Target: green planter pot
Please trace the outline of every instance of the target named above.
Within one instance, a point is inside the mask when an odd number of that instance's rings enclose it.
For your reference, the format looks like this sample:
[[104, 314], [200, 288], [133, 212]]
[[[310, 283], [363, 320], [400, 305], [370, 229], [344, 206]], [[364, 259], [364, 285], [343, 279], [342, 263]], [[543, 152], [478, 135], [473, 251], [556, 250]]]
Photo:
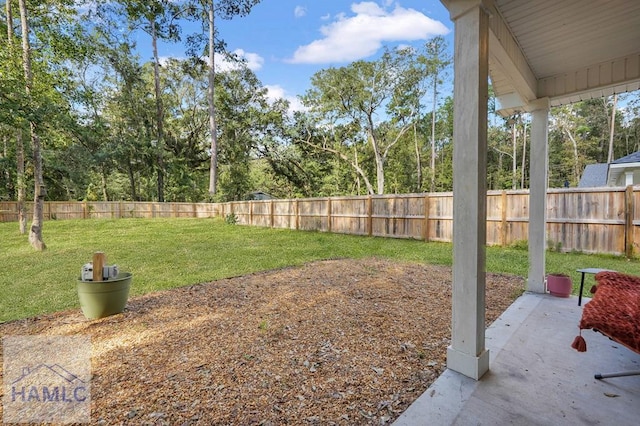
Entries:
[[77, 285], [77, 290], [80, 303], [81, 309], [86, 318], [91, 319], [96, 319], [123, 312], [127, 302], [132, 279], [132, 274], [127, 272], [120, 272], [117, 277], [106, 281], [99, 282], [78, 280]]

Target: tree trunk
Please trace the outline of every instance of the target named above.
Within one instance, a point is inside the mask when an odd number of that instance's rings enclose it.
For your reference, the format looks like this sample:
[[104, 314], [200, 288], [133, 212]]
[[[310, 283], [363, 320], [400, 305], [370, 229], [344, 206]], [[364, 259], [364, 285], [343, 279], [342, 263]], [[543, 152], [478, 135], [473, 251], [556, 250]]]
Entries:
[[576, 181], [580, 180], [579, 179], [579, 156], [578, 151], [577, 142], [570, 131], [569, 130], [565, 128], [565, 131], [571, 142], [572, 142], [574, 154], [574, 176]]
[[368, 134], [368, 138], [373, 150], [376, 168], [376, 183], [377, 191], [376, 193], [380, 195], [384, 193], [385, 174], [384, 173], [384, 157], [380, 151], [380, 147], [378, 141], [375, 136], [374, 129], [374, 125], [373, 118], [369, 113], [368, 120], [369, 127]]
[[[11, 179], [10, 172], [8, 167], [3, 167], [4, 169], [4, 175], [5, 183], [6, 181], [5, 187], [8, 193], [11, 194]], [[0, 158], [4, 159], [8, 158], [8, 136], [4, 134], [2, 138], [3, 142], [3, 148], [2, 153], [0, 156]]]
[[[35, 249], [41, 251], [47, 248], [42, 237], [44, 199], [46, 195], [46, 191], [43, 180], [42, 160], [40, 140], [37, 134], [37, 127], [35, 121], [29, 121], [30, 128], [34, 167], [34, 210], [33, 219], [29, 235], [29, 241]], [[25, 0], [19, 0], [19, 7], [21, 20], [22, 34], [23, 64], [25, 79], [25, 90], [28, 98], [31, 97], [32, 76], [29, 37], [29, 32], [26, 2]]]
[[103, 201], [108, 201], [107, 186], [106, 173], [103, 166], [101, 173], [101, 184], [102, 188]]
[[133, 166], [131, 162], [131, 158], [129, 156], [128, 163], [128, 169], [127, 169], [129, 180], [130, 185], [131, 195], [133, 201], [138, 201], [138, 197], [136, 189], [136, 184], [134, 171], [133, 170]]
[[20, 234], [26, 234], [27, 220], [25, 204], [26, 196], [25, 167], [24, 150], [24, 146], [21, 129], [18, 129], [16, 133], [16, 151], [17, 173], [17, 187], [18, 217]]
[[422, 192], [422, 165], [420, 151], [417, 134], [417, 126], [415, 121], [413, 125], [414, 135], [414, 145], [416, 156], [416, 160], [417, 168], [416, 166], [417, 176], [417, 192]]
[[[17, 200], [18, 218], [20, 234], [26, 234], [26, 212], [25, 207], [26, 189], [24, 173], [25, 168], [24, 153], [24, 146], [22, 136], [22, 131], [18, 128], [16, 131], [16, 170]], [[5, 6], [6, 10], [8, 46], [11, 55], [13, 55], [13, 41], [14, 35], [13, 28], [12, 1], [6, 1]]]
[[211, 0], [211, 6], [208, 12], [209, 14], [209, 69], [208, 76], [209, 80], [208, 95], [209, 118], [210, 136], [211, 150], [210, 169], [209, 192], [212, 196], [216, 194], [217, 180], [217, 127], [216, 129], [214, 94], [215, 94], [214, 39], [214, 0]]
[[614, 158], [613, 159], [614, 153], [613, 146], [615, 126], [615, 118], [617, 103], [617, 94], [614, 94], [612, 111], [611, 115], [610, 126], [609, 143], [608, 158], [607, 163], [613, 162]]
[[513, 150], [512, 163], [512, 188], [513, 190], [517, 189], [517, 133], [516, 124], [517, 122], [514, 118], [512, 125], [512, 145]]
[[435, 193], [435, 164], [436, 152], [435, 139], [436, 117], [437, 95], [437, 86], [438, 76], [437, 67], [434, 75], [433, 98], [432, 110], [431, 131], [431, 161], [430, 165], [431, 169], [431, 174], [430, 191]]
[[11, 48], [13, 44], [13, 19], [12, 12], [11, 1], [6, 1], [5, 3], [5, 7], [7, 23], [7, 27], [8, 45]]
[[44, 219], [44, 199], [46, 196], [46, 189], [43, 180], [43, 169], [41, 153], [41, 147], [40, 140], [37, 134], [37, 128], [35, 123], [31, 121], [30, 125], [31, 139], [33, 152], [34, 174], [35, 187], [34, 188], [34, 213], [29, 235], [29, 240], [32, 246], [37, 250], [41, 251], [47, 249], [42, 236], [42, 231]]
[[157, 139], [157, 180], [158, 202], [164, 202], [164, 167], [163, 152], [164, 148], [163, 137], [163, 107], [161, 94], [159, 70], [159, 59], [157, 45], [156, 23], [152, 20], [150, 23], [152, 36], [152, 43], [154, 59], [154, 79], [156, 102]]
[[[7, 162], [7, 167], [4, 167], [4, 176], [6, 184], [5, 188], [10, 199], [15, 199], [16, 195], [16, 189], [13, 180], [11, 170]], [[10, 139], [8, 135], [3, 135], [3, 152], [1, 156], [3, 159], [7, 159], [9, 155], [9, 143]]]
[[375, 194], [373, 186], [369, 180], [366, 174], [357, 162], [351, 161], [349, 157], [345, 154], [335, 149], [331, 148], [325, 143], [324, 146], [320, 146], [313, 143], [309, 139], [300, 141], [316, 149], [325, 151], [336, 155], [344, 161], [350, 164], [361, 177], [367, 189], [367, 195], [373, 195]]
[[384, 158], [380, 155], [379, 148], [378, 144], [372, 132], [369, 136], [375, 154], [376, 174], [377, 194], [384, 194], [384, 185], [385, 181], [384, 166]]
[[521, 189], [525, 189], [525, 179], [526, 161], [526, 157], [527, 135], [527, 123], [525, 122], [523, 126], [523, 150], [521, 172]]
[[[357, 195], [360, 195], [361, 186], [360, 179], [360, 175], [358, 174], [356, 174], [356, 183]], [[357, 168], [359, 168], [359, 164], [357, 147], [354, 144], [354, 154], [355, 164]]]

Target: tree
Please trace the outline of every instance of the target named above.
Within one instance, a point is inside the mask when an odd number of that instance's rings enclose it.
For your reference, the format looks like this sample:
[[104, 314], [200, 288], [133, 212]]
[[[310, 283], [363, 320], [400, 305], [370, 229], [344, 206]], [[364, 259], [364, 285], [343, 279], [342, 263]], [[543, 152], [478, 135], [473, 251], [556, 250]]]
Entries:
[[616, 120], [615, 120], [618, 95], [614, 93], [613, 98], [613, 104], [612, 108], [611, 117], [609, 121], [610, 125], [609, 138], [608, 152], [607, 163], [613, 162], [614, 158], [614, 144], [615, 124]]
[[439, 164], [436, 164], [440, 172], [436, 174], [435, 191], [453, 191], [453, 100], [452, 96], [448, 96], [443, 101], [439, 109], [437, 114], [440, 118], [437, 123], [436, 134], [440, 136], [436, 144], [436, 150], [438, 153]]
[[[385, 51], [380, 59], [375, 61], [357, 61], [345, 67], [322, 70], [313, 75], [311, 82], [312, 88], [308, 90], [303, 98], [304, 104], [309, 107], [317, 126], [334, 129], [347, 129], [351, 132], [360, 133], [361, 139], [354, 138], [352, 134], [340, 144], [338, 148], [325, 144], [320, 148], [329, 151], [350, 162], [367, 183], [370, 180], [354, 160], [348, 160], [350, 149], [349, 140], [355, 142], [362, 140], [369, 144], [375, 162], [376, 188], [368, 183], [368, 192], [382, 194], [385, 189], [385, 180], [384, 167], [389, 153], [411, 127], [418, 111], [411, 99], [415, 99], [419, 84], [424, 75], [414, 70], [415, 58], [412, 52], [406, 49], [401, 51]], [[384, 117], [388, 118], [388, 124], [384, 125], [379, 124]]]
[[443, 37], [438, 36], [427, 42], [427, 56], [420, 56], [418, 60], [426, 64], [431, 77], [432, 87], [432, 97], [431, 132], [431, 160], [430, 167], [431, 171], [430, 186], [431, 193], [435, 190], [435, 180], [436, 172], [435, 168], [436, 154], [436, 113], [438, 97], [438, 85], [442, 83], [441, 79], [443, 71], [451, 64], [451, 59], [446, 52], [447, 44]]
[[114, 154], [118, 159], [117, 165], [120, 171], [126, 175], [129, 185], [128, 198], [135, 201], [152, 198], [152, 194], [147, 193], [142, 194], [140, 181], [144, 179], [151, 180], [151, 171], [156, 163], [156, 154], [152, 142], [154, 135], [154, 115], [155, 104], [149, 95], [151, 91], [144, 77], [145, 73], [148, 69], [140, 66], [130, 57], [128, 47], [123, 46], [112, 59], [117, 78], [116, 85], [105, 107], [105, 115], [110, 125], [110, 139], [114, 149]]
[[[26, 196], [25, 167], [25, 159], [24, 144], [22, 134], [21, 123], [15, 122], [16, 155], [16, 171], [17, 203], [19, 230], [21, 234], [25, 234], [27, 220], [25, 204]], [[5, 5], [7, 24], [7, 58], [4, 62], [9, 68], [15, 63], [14, 48], [14, 40], [13, 21], [12, 2], [7, 0]], [[6, 70], [5, 79], [5, 83], [10, 80], [7, 76], [13, 72], [10, 68]], [[9, 174], [7, 174], [7, 180], [9, 180]], [[9, 120], [4, 120], [2, 121], [9, 122]], [[4, 158], [8, 157], [5, 153]]]
[[[43, 169], [40, 140], [37, 131], [37, 124], [34, 119], [30, 119], [29, 122], [33, 155], [34, 169], [34, 209], [33, 218], [29, 234], [29, 242], [35, 249], [41, 251], [46, 248], [42, 235], [44, 200], [46, 194], [46, 190], [43, 179]], [[22, 35], [23, 65], [24, 69], [25, 91], [27, 98], [31, 98], [31, 92], [33, 81], [31, 62], [31, 52], [29, 38], [28, 11], [26, 5], [26, 0], [19, 0], [19, 6]]]
[[166, 137], [168, 181], [166, 199], [173, 201], [198, 201], [206, 198], [206, 171], [208, 171], [208, 159], [207, 148], [208, 114], [206, 109], [207, 87], [207, 69], [202, 66], [193, 66], [192, 61], [186, 60], [182, 61], [171, 59], [164, 65], [162, 75], [165, 92], [164, 96], [167, 114], [166, 127]]
[[375, 189], [369, 178], [367, 169], [362, 166], [358, 159], [358, 151], [367, 143], [362, 138], [363, 136], [356, 126], [349, 124], [334, 123], [327, 126], [319, 126], [315, 120], [311, 117], [298, 114], [295, 128], [291, 135], [293, 139], [293, 143], [299, 145], [303, 144], [312, 149], [319, 152], [329, 153], [334, 155], [341, 160], [352, 167], [356, 174], [356, 178], [359, 187], [360, 178], [365, 185], [368, 194], [375, 194]]
[[242, 200], [253, 188], [250, 171], [251, 163], [266, 149], [265, 145], [275, 138], [281, 137], [282, 124], [287, 105], [281, 102], [269, 103], [267, 99], [267, 92], [253, 72], [245, 66], [235, 70], [216, 74], [217, 84], [216, 110], [219, 114], [216, 120], [219, 124], [221, 147], [219, 154], [221, 167], [218, 198], [224, 200]]
[[180, 14], [176, 4], [169, 0], [156, 0], [152, 1], [142, 0], [122, 0], [127, 18], [133, 27], [141, 29], [151, 36], [153, 54], [154, 88], [156, 111], [156, 143], [157, 198], [160, 202], [164, 201], [164, 177], [165, 173], [164, 158], [164, 111], [162, 99], [162, 89], [160, 83], [160, 63], [157, 45], [158, 39], [174, 41], [179, 40], [179, 28], [173, 20]]
[[208, 51], [209, 55], [208, 60], [208, 95], [207, 97], [209, 112], [210, 147], [211, 153], [210, 161], [209, 184], [208, 190], [210, 195], [215, 195], [217, 186], [217, 166], [218, 156], [217, 133], [215, 114], [215, 9], [214, 0], [211, 0], [211, 4], [208, 11], [208, 26], [209, 40]]
[[[214, 0], [195, 0], [189, 7], [192, 17], [206, 23], [203, 27], [208, 35], [208, 40], [206, 52], [208, 56], [208, 104], [209, 116], [210, 146], [209, 191], [210, 195], [215, 195], [217, 186], [218, 143], [217, 138], [217, 128], [215, 108], [215, 53], [224, 51], [224, 42], [216, 39], [215, 16], [219, 16], [223, 19], [231, 19], [235, 16], [247, 16], [253, 7], [262, 0], [219, 0], [217, 8]], [[191, 51], [194, 56], [199, 57], [203, 49], [198, 49], [198, 37], [191, 37]]]
[[[589, 128], [586, 123], [585, 118], [579, 113], [580, 109], [578, 105], [571, 104], [555, 108], [551, 116], [551, 138], [560, 143], [554, 147], [551, 143], [550, 146], [549, 175], [550, 186], [555, 186], [559, 187], [564, 185], [564, 181], [569, 181], [569, 183], [576, 184], [579, 180], [584, 161], [581, 157], [581, 153], [584, 152], [583, 146], [583, 142], [589, 134]], [[566, 141], [570, 143], [567, 147]]]

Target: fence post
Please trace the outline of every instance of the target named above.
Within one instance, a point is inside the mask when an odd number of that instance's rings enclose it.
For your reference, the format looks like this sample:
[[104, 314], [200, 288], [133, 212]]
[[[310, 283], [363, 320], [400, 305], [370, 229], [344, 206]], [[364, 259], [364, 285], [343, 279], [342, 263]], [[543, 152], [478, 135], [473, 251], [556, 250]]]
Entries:
[[296, 213], [295, 222], [295, 229], [298, 230], [300, 225], [299, 203], [299, 199], [296, 199], [295, 204], [295, 215]]
[[270, 213], [270, 227], [273, 228], [274, 226], [274, 204], [273, 200], [269, 200], [269, 204], [270, 208], [269, 207]]
[[372, 216], [373, 212], [372, 203], [372, 196], [368, 194], [367, 201], [367, 232], [368, 236], [372, 236], [373, 232]]
[[87, 202], [85, 201], [83, 201], [82, 206], [82, 217], [83, 219], [87, 219]]
[[508, 199], [506, 190], [503, 190], [501, 195], [502, 201], [501, 206], [501, 246], [503, 247], [507, 246], [508, 235], [507, 212], [507, 207]]
[[634, 231], [633, 221], [634, 213], [634, 208], [633, 185], [626, 186], [625, 195], [625, 254], [628, 259], [633, 255]]
[[253, 226], [254, 207], [254, 203], [251, 199], [249, 202], [249, 225]]
[[331, 202], [331, 197], [327, 198], [327, 232], [332, 232], [331, 215], [331, 207], [332, 203]]
[[426, 242], [430, 241], [429, 240], [429, 208], [430, 210], [429, 201], [429, 195], [430, 194], [426, 193], [423, 200], [424, 200], [423, 210], [424, 210], [423, 234], [423, 240]]

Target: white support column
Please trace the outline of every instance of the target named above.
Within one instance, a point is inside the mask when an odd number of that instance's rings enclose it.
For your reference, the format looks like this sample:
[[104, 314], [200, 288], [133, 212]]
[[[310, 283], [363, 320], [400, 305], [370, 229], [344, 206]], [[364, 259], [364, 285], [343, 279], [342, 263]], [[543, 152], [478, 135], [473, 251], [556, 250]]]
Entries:
[[532, 292], [545, 293], [545, 287], [544, 283], [545, 277], [546, 223], [547, 199], [548, 153], [548, 124], [549, 102], [548, 98], [536, 100], [532, 106], [532, 117], [530, 151], [530, 178], [529, 223], [528, 235], [529, 241], [529, 271], [527, 283], [527, 290]]
[[453, 236], [454, 243], [452, 321], [452, 340], [447, 352], [447, 367], [476, 380], [489, 370], [489, 354], [485, 347], [486, 225], [486, 192], [487, 121], [488, 79], [488, 16], [480, 0], [454, 0], [449, 3], [450, 18], [455, 22], [454, 65], [454, 168], [453, 191], [454, 195]]

